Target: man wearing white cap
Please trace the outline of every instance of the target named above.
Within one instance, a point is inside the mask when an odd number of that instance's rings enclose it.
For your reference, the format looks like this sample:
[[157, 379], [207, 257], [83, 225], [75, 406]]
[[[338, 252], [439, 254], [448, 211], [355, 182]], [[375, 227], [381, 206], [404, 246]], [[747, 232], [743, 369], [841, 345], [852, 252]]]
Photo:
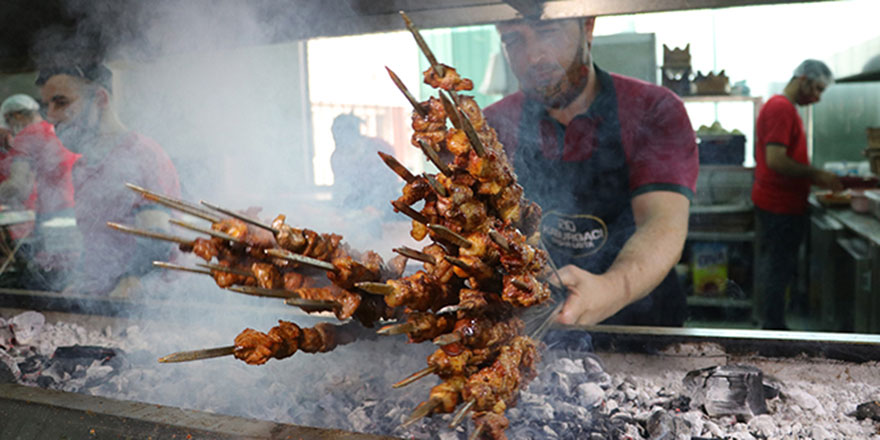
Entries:
[[64, 147], [55, 134], [53, 125], [43, 120], [39, 112], [39, 103], [33, 98], [24, 94], [17, 94], [7, 98], [0, 106], [0, 113], [14, 135], [11, 155], [14, 159], [9, 178], [0, 187], [0, 199], [24, 199], [30, 195], [32, 190], [36, 191], [33, 207], [40, 221], [65, 213], [72, 215], [74, 204], [74, 192], [71, 174], [73, 165], [79, 157]]

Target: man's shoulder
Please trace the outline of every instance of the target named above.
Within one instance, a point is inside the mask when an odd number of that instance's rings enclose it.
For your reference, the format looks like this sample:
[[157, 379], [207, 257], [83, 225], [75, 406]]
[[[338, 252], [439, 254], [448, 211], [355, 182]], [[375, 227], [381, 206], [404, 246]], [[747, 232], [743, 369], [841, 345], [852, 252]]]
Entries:
[[650, 110], [651, 106], [662, 104], [671, 105], [681, 103], [681, 98], [669, 89], [643, 80], [614, 73], [609, 73], [612, 79], [619, 103], [622, 105], [631, 105], [646, 110]]
[[487, 118], [494, 118], [503, 117], [519, 113], [521, 111], [525, 97], [523, 91], [518, 91], [518, 92], [508, 95], [485, 108], [484, 112]]
[[791, 111], [795, 112], [797, 111], [793, 104], [786, 97], [782, 95], [774, 95], [763, 105], [762, 110], [785, 111]]

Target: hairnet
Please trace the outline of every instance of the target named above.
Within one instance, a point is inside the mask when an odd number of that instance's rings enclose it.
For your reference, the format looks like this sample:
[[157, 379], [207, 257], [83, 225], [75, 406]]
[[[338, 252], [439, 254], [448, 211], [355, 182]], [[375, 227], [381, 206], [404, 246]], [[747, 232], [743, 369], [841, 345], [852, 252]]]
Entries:
[[34, 112], [39, 110], [40, 106], [36, 100], [30, 96], [25, 94], [16, 94], [7, 98], [0, 106], [0, 115], [6, 115], [10, 113], [21, 112]]
[[804, 76], [809, 79], [815, 81], [820, 81], [827, 85], [833, 84], [833, 75], [829, 67], [821, 61], [813, 59], [808, 59], [804, 61], [794, 70], [793, 77], [799, 77]]

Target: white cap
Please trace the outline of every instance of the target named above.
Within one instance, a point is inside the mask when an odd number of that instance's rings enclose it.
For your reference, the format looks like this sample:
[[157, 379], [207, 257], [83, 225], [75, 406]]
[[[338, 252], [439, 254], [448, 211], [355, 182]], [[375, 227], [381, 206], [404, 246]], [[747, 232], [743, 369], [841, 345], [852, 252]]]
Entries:
[[38, 111], [40, 107], [38, 102], [30, 96], [25, 94], [16, 94], [7, 98], [0, 106], [0, 115], [4, 116], [10, 113], [25, 111]]

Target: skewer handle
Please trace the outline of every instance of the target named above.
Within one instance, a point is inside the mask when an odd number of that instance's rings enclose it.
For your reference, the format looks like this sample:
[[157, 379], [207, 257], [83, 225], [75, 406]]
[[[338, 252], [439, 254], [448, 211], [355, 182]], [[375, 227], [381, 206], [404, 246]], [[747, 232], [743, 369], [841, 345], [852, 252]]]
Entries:
[[232, 355], [235, 353], [235, 346], [223, 346], [225, 347], [220, 347], [173, 353], [158, 359], [158, 362], [163, 363], [171, 363], [184, 362], [221, 357]]

